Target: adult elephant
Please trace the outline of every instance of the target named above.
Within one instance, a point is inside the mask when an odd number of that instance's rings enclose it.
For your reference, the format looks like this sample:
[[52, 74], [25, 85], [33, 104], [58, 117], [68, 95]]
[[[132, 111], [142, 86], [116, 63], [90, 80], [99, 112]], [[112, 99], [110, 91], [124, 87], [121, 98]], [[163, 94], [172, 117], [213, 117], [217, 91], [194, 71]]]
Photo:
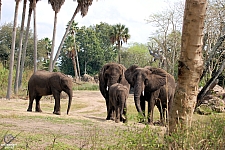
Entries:
[[69, 100], [68, 104], [67, 113], [68, 114], [70, 109], [71, 103], [72, 102], [73, 90], [72, 88], [73, 82], [71, 78], [59, 72], [51, 72], [40, 70], [42, 71], [36, 71], [30, 78], [28, 83], [29, 101], [29, 105], [27, 111], [32, 111], [33, 100], [35, 99], [36, 100], [36, 104], [35, 111], [38, 112], [42, 112], [41, 108], [40, 107], [40, 98], [41, 100], [42, 96], [51, 95], [53, 94], [55, 101], [54, 109], [53, 114], [59, 115], [61, 114], [60, 109], [60, 95], [62, 91], [63, 91], [68, 94]]
[[[99, 88], [101, 93], [105, 99], [106, 103], [107, 111], [107, 116], [106, 120], [114, 120], [114, 117], [112, 111], [109, 111], [109, 90], [110, 86], [116, 83], [119, 83], [128, 87], [128, 89], [130, 89], [130, 85], [129, 84], [125, 78], [124, 73], [126, 69], [122, 64], [114, 63], [106, 63], [101, 69], [99, 73]], [[109, 114], [111, 115], [108, 115]]]
[[174, 97], [175, 89], [175, 81], [173, 76], [168, 73], [164, 70], [159, 68], [155, 68], [150, 66], [147, 66], [143, 68], [138, 67], [137, 65], [131, 65], [125, 72], [125, 77], [130, 84], [134, 89], [134, 100], [137, 111], [141, 114], [144, 119], [145, 115], [145, 101], [149, 102], [148, 103], [148, 122], [149, 124], [153, 124], [153, 113], [154, 107], [156, 104], [160, 112], [160, 117], [161, 121], [165, 120], [164, 116], [167, 105], [169, 111]]

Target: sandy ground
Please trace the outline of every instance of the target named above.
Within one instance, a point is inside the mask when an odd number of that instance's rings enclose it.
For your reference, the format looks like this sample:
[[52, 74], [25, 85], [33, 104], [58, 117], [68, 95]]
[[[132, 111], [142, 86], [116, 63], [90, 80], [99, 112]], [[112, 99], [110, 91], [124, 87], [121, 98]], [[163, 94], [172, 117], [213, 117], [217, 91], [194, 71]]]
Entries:
[[[54, 103], [54, 99], [49, 96], [41, 98], [41, 105], [42, 113], [34, 112], [35, 102], [33, 105], [33, 112], [27, 112], [28, 102], [28, 98], [24, 99], [12, 99], [8, 100], [4, 99], [0, 99], [0, 131], [2, 130], [12, 132], [35, 133], [47, 134], [54, 137], [55, 134], [68, 135], [75, 137], [69, 142], [75, 143], [79, 147], [83, 147], [86, 140], [76, 137], [83, 137], [88, 138], [92, 133], [96, 134], [97, 131], [92, 131], [98, 129], [102, 130], [101, 134], [104, 136], [109, 129], [122, 128], [127, 128], [127, 126], [122, 123], [116, 123], [112, 121], [106, 121], [106, 110], [105, 101], [103, 97], [99, 91], [74, 91], [72, 105], [68, 116], [66, 113], [68, 101], [68, 99], [66, 96], [61, 99], [61, 115], [55, 115], [51, 112], [53, 112]], [[132, 105], [133, 101], [133, 95], [130, 95], [127, 102]], [[137, 126], [144, 127], [145, 125], [137, 123]], [[47, 120], [54, 118], [56, 121]], [[64, 142], [68, 139], [63, 139]], [[64, 120], [67, 119], [67, 122]]]

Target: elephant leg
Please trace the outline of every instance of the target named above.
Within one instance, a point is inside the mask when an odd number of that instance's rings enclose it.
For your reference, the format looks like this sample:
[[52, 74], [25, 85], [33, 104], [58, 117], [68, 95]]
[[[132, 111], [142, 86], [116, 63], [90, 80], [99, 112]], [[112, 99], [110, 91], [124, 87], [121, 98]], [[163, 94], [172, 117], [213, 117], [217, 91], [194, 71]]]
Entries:
[[106, 120], [110, 120], [112, 114], [110, 113], [111, 111], [111, 109], [109, 105], [111, 105], [108, 103], [110, 103], [108, 98], [105, 98], [107, 111], [107, 116]]
[[141, 109], [142, 109], [143, 116], [145, 116], [145, 100], [144, 96], [141, 95], [140, 100]]
[[148, 103], [148, 122], [149, 124], [153, 124], [153, 114], [155, 103], [155, 99], [152, 97], [151, 97]]
[[126, 102], [122, 105], [121, 112], [121, 121], [124, 123], [128, 122], [127, 121], [127, 114], [126, 116], [127, 111], [127, 107]]
[[29, 93], [29, 103], [27, 111], [30, 111], [31, 113], [32, 109], [33, 103], [35, 97]]
[[54, 91], [53, 94], [55, 101], [54, 109], [53, 114], [60, 115], [61, 115], [60, 108], [60, 92], [56, 91]]
[[43, 97], [41, 96], [36, 96], [35, 100], [36, 98], [36, 106], [35, 111], [38, 112], [42, 112], [41, 108], [40, 107], [40, 99]]
[[108, 101], [107, 108], [107, 116], [106, 120], [111, 120], [112, 118], [111, 119], [113, 111], [113, 107], [112, 103]]
[[165, 123], [165, 110], [167, 109], [163, 108], [161, 101], [159, 100], [161, 99], [157, 99], [157, 103], [156, 101], [157, 104], [156, 104], [160, 114], [160, 121], [163, 126]]
[[120, 116], [121, 110], [120, 112], [120, 108], [121, 107], [117, 106], [115, 108], [115, 122], [118, 123], [120, 122], [120, 117], [123, 117], [121, 116]]

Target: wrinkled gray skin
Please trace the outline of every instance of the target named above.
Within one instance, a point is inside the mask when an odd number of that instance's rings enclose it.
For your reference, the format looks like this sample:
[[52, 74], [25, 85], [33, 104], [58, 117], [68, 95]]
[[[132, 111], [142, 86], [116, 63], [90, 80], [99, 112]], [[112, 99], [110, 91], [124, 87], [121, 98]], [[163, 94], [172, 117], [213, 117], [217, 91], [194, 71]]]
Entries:
[[[118, 123], [121, 121], [121, 122], [125, 123], [127, 120], [126, 114], [127, 110], [126, 101], [129, 95], [129, 89], [128, 87], [123, 85], [119, 83], [114, 83], [109, 89], [109, 112], [111, 112], [115, 113], [115, 122]], [[108, 117], [110, 117], [110, 114], [108, 114]]]
[[[114, 63], [106, 63], [101, 69], [99, 73], [99, 88], [101, 93], [105, 99], [106, 103], [107, 111], [107, 116], [106, 120], [114, 120], [114, 117], [112, 111], [109, 111], [109, 90], [110, 86], [116, 83], [121, 83], [123, 85], [127, 86], [129, 88], [130, 86], [126, 79], [125, 78], [124, 73], [126, 69], [122, 64]], [[111, 115], [108, 115], [109, 114]]]
[[42, 96], [51, 95], [53, 94], [55, 100], [55, 104], [53, 114], [59, 115], [61, 114], [60, 109], [60, 93], [63, 91], [68, 94], [69, 100], [68, 104], [67, 113], [68, 115], [70, 108], [73, 94], [72, 87], [73, 84], [72, 79], [63, 74], [59, 72], [38, 71], [37, 71], [30, 77], [28, 84], [29, 100], [29, 105], [27, 111], [32, 111], [33, 100], [35, 99], [36, 100], [36, 104], [35, 111], [38, 112], [42, 112], [41, 108], [40, 107], [40, 98], [41, 100]]
[[168, 99], [168, 111], [169, 111], [173, 101], [175, 90], [175, 81], [173, 76], [168, 73], [164, 70], [159, 68], [154, 68], [150, 66], [147, 66], [143, 68], [141, 68], [136, 65], [131, 65], [125, 72], [125, 76], [127, 80], [134, 89], [134, 100], [137, 111], [141, 114], [144, 119], [145, 115], [145, 101], [149, 102], [148, 103], [148, 122], [149, 124], [153, 124], [153, 113], [154, 107], [156, 104], [160, 112], [160, 118], [163, 124], [164, 124], [165, 116], [164, 117], [165, 112], [167, 109], [167, 97]]

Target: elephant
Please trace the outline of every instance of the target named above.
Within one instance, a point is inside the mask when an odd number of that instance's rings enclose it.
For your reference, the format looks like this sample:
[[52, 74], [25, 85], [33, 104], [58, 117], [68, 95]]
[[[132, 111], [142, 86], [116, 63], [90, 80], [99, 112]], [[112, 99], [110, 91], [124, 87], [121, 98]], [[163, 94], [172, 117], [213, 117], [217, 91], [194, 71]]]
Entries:
[[[120, 83], [125, 86], [129, 88], [127, 89], [130, 89], [130, 85], [126, 79], [125, 78], [124, 73], [126, 69], [122, 64], [114, 63], [108, 63], [104, 65], [99, 72], [99, 88], [101, 93], [105, 99], [106, 103], [107, 112], [107, 116], [106, 120], [114, 120], [114, 117], [112, 111], [109, 112], [109, 90], [110, 86], [116, 83]], [[108, 115], [109, 114], [111, 115]]]
[[73, 82], [71, 78], [59, 72], [52, 72], [41, 70], [34, 72], [33, 74], [30, 78], [28, 83], [29, 101], [29, 105], [27, 111], [32, 111], [32, 107], [34, 99], [36, 100], [36, 106], [35, 111], [38, 112], [42, 112], [41, 108], [40, 107], [40, 98], [41, 100], [42, 96], [51, 95], [53, 94], [55, 101], [54, 109], [53, 114], [59, 115], [61, 114], [60, 109], [60, 95], [63, 90], [67, 94], [69, 98], [67, 110], [67, 115], [68, 115], [70, 108], [72, 100], [73, 92], [72, 85], [73, 87]]
[[164, 124], [165, 117], [164, 115], [168, 105], [168, 111], [170, 110], [174, 97], [174, 96], [176, 85], [174, 77], [161, 68], [155, 68], [150, 66], [146, 66], [142, 68], [137, 65], [131, 65], [125, 72], [125, 77], [129, 83], [134, 89], [134, 100], [137, 111], [141, 114], [142, 118], [146, 117], [145, 116], [145, 101], [149, 102], [148, 103], [148, 124], [153, 124], [153, 112], [155, 104], [158, 108], [160, 112], [160, 118], [163, 124]]
[[124, 123], [127, 121], [126, 113], [127, 111], [126, 100], [127, 100], [129, 95], [129, 91], [128, 87], [123, 85], [119, 83], [114, 83], [109, 89], [109, 108], [108, 117], [110, 117], [110, 114], [111, 110], [114, 114], [115, 112], [115, 122], [118, 123], [121, 121]]

